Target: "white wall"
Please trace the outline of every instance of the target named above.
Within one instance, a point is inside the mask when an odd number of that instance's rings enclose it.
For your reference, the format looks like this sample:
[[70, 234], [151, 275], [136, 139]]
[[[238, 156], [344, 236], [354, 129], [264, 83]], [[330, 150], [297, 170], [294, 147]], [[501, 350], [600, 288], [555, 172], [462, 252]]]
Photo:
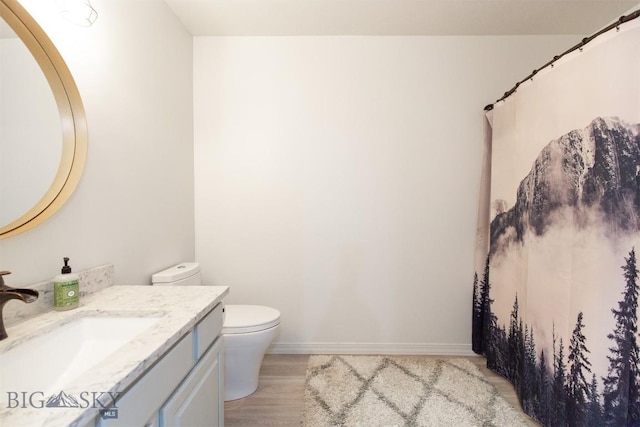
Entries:
[[482, 146], [482, 109], [536, 67], [577, 42], [579, 37], [526, 37], [274, 37], [196, 38], [194, 44], [194, 121], [196, 258], [202, 265], [204, 279], [209, 283], [232, 286], [228, 302], [265, 304], [278, 308], [282, 314], [282, 332], [273, 351], [470, 352], [470, 317], [474, 244]]
[[23, 0], [23, 4], [40, 23], [57, 46], [75, 78], [86, 109], [89, 133], [89, 150], [85, 172], [76, 191], [68, 202], [56, 215], [40, 226], [23, 234], [0, 241], [0, 268], [14, 271], [6, 280], [13, 285], [27, 284], [48, 279], [59, 273], [63, 256], [69, 256], [74, 270], [80, 270], [108, 263], [115, 264], [116, 284], [148, 284], [153, 272], [194, 256], [192, 113], [192, 39], [162, 0], [91, 0], [100, 17], [91, 28], [78, 27], [61, 18], [53, 1]]

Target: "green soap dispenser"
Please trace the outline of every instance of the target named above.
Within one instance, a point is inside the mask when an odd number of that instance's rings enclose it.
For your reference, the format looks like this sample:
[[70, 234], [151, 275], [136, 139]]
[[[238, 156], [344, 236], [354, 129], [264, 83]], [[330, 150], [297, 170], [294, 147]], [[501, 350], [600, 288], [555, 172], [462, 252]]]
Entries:
[[70, 266], [68, 265], [69, 259], [68, 257], [63, 257], [64, 265], [61, 270], [61, 274], [56, 276], [53, 280], [54, 296], [54, 309], [60, 311], [69, 310], [78, 307], [79, 303], [79, 278], [77, 274], [73, 274]]

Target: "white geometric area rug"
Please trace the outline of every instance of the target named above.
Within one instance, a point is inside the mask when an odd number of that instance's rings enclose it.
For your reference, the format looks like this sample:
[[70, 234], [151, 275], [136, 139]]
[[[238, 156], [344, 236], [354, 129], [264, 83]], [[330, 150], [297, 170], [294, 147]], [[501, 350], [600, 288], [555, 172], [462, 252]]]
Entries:
[[528, 426], [524, 416], [511, 406], [473, 363], [465, 359], [445, 358], [438, 359], [415, 356], [372, 356], [314, 355], [309, 358], [305, 383], [303, 418], [302, 426], [307, 427], [344, 426], [380, 427], [409, 426], [459, 427], [470, 426], [488, 426], [505, 427]]

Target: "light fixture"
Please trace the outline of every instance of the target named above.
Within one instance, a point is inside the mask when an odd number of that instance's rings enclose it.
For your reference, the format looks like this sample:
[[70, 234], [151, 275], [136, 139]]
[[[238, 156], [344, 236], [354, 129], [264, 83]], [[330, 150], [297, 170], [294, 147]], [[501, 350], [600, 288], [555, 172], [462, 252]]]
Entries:
[[63, 17], [74, 24], [87, 27], [93, 25], [98, 16], [97, 11], [92, 6], [89, 0], [57, 0], [57, 3]]

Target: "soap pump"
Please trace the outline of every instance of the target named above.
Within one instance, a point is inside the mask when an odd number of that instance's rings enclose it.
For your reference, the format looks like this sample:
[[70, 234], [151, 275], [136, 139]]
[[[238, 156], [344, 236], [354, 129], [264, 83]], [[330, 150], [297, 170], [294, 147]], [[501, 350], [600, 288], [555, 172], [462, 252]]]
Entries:
[[68, 265], [69, 259], [68, 257], [63, 257], [64, 265], [61, 270], [61, 274], [56, 276], [53, 280], [54, 294], [54, 308], [59, 311], [69, 310], [78, 307], [79, 303], [79, 278], [77, 274], [73, 274], [70, 266]]

